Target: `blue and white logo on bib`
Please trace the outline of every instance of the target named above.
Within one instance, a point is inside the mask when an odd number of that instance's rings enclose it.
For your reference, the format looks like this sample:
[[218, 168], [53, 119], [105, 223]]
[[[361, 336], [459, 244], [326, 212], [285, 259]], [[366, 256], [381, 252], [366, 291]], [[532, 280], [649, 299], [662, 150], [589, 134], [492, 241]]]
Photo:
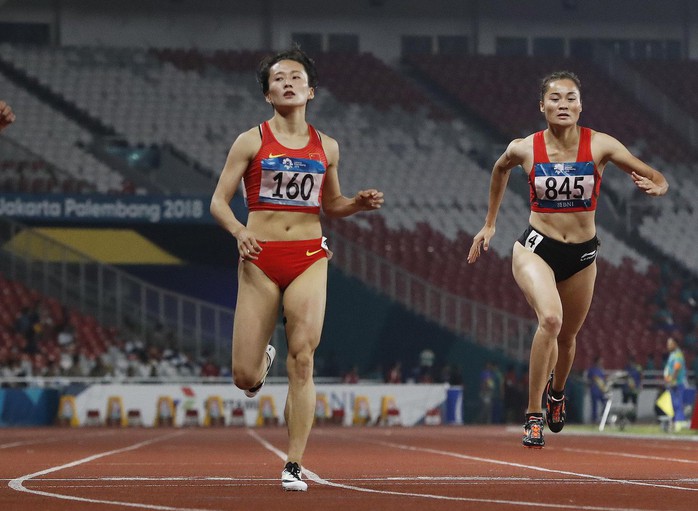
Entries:
[[562, 210], [573, 208], [591, 208], [595, 184], [595, 170], [593, 161], [586, 162], [546, 163], [536, 163], [533, 170], [536, 197], [538, 206], [542, 208]]
[[259, 197], [259, 202], [283, 205], [310, 207], [317, 207], [321, 204], [319, 199], [323, 181], [326, 170], [324, 165], [321, 161], [310, 159], [290, 157], [265, 158], [261, 162], [261, 179]]

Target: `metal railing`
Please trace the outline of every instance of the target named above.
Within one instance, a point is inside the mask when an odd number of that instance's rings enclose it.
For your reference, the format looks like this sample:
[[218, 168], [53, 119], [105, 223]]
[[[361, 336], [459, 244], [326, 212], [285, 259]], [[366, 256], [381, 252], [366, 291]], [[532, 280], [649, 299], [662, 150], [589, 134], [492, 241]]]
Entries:
[[400, 303], [410, 310], [471, 341], [491, 349], [499, 351], [519, 361], [528, 360], [531, 341], [537, 326], [536, 322], [451, 293], [440, 288], [375, 254], [333, 231], [329, 236], [332, 248], [337, 257], [333, 260], [342, 271], [361, 280], [364, 284]]
[[100, 263], [22, 224], [0, 217], [0, 269], [8, 279], [18, 281], [48, 297], [53, 297], [65, 306], [92, 316], [103, 326], [116, 328], [125, 333], [131, 333], [146, 341], [159, 329], [169, 334], [174, 347], [198, 357], [205, 354], [222, 363], [229, 363], [231, 351], [230, 341], [234, 310], [151, 285], [112, 266]]
[[[198, 357], [207, 354], [220, 363], [228, 365], [231, 355], [231, 338], [234, 310], [151, 285], [112, 266], [100, 263], [21, 224], [5, 218], [0, 218], [0, 269], [6, 276], [59, 301], [64, 305], [95, 317], [100, 324], [134, 334], [147, 342], [158, 327], [170, 334], [175, 347]], [[333, 262], [344, 272], [353, 276], [414, 312], [467, 339], [522, 361], [527, 359], [531, 340], [536, 327], [535, 322], [450, 293], [429, 283], [332, 231], [332, 247], [337, 256]], [[284, 326], [279, 321], [271, 343], [283, 347]]]

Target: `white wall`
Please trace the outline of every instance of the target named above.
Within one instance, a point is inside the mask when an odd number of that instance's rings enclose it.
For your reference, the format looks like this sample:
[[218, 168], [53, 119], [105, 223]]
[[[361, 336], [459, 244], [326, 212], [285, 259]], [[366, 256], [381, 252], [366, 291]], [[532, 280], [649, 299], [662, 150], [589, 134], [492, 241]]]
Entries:
[[[282, 48], [289, 44], [292, 32], [359, 33], [361, 51], [370, 51], [388, 62], [398, 60], [401, 35], [465, 35], [476, 38], [480, 53], [493, 53], [497, 36], [555, 36], [559, 37], [677, 39], [685, 41], [692, 58], [698, 58], [698, 7], [690, 7], [690, 0], [538, 0], [335, 0], [148, 0], [121, 0], [112, 2], [88, 0], [6, 0], [0, 7], [0, 21], [42, 21], [54, 25], [61, 44], [218, 48]], [[577, 8], [566, 9], [564, 3], [577, 3]]]

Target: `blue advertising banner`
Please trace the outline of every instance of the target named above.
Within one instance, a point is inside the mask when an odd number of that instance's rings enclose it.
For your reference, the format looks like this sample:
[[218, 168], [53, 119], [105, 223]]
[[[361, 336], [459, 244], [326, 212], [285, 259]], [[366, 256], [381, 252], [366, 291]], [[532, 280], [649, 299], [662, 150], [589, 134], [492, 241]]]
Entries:
[[50, 425], [55, 421], [59, 399], [59, 391], [55, 389], [27, 388], [23, 389], [0, 389], [0, 427], [11, 426], [29, 426]]
[[214, 222], [209, 210], [210, 197], [192, 196], [131, 196], [88, 194], [80, 195], [34, 194], [11, 194], [0, 194], [0, 215], [18, 220], [45, 223], [55, 222], [104, 223], [110, 224], [119, 223], [141, 223], [158, 224], [191, 223], [209, 224]]

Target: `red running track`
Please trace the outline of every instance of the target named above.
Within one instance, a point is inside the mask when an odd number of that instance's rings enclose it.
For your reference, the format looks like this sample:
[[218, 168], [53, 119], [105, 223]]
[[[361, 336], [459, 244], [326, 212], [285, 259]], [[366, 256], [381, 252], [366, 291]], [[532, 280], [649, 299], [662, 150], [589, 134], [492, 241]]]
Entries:
[[403, 428], [315, 428], [303, 463], [309, 489], [306, 493], [284, 492], [279, 485], [287, 434], [283, 428], [256, 428], [119, 429], [99, 428], [65, 429], [0, 429], [0, 511], [105, 511], [135, 509], [171, 511], [217, 510], [389, 511], [476, 509], [480, 511], [540, 509], [617, 511], [622, 510], [661, 511], [694, 511], [698, 506], [698, 438], [623, 438], [616, 436], [576, 435], [566, 432], [546, 435], [548, 446], [540, 451], [521, 448], [519, 428], [446, 426]]

